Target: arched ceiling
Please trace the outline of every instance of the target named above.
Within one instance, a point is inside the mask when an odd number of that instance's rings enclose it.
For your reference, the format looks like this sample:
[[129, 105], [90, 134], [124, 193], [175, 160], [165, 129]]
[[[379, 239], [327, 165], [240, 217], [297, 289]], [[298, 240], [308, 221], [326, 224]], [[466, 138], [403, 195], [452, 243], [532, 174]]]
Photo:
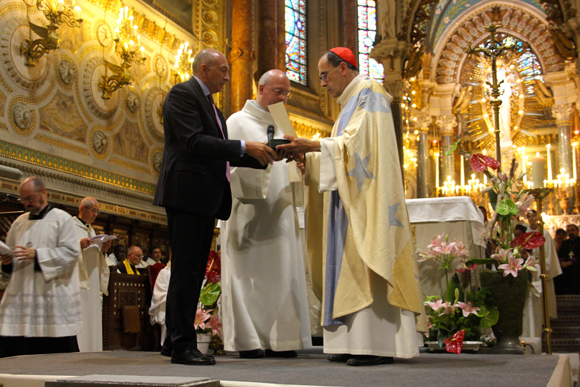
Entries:
[[473, 12], [469, 9], [494, 3], [505, 6], [512, 5], [516, 6], [519, 4], [527, 8], [534, 8], [538, 14], [544, 14], [547, 22], [559, 26], [569, 19], [575, 16], [576, 11], [571, 5], [569, 0], [507, 0], [499, 3], [491, 0], [412, 0], [405, 10], [406, 14], [403, 24], [400, 38], [408, 41], [414, 45], [418, 43], [424, 46], [426, 53], [432, 53], [437, 42], [447, 28], [453, 27], [456, 20], [463, 17], [465, 13]]
[[499, 32], [510, 34], [528, 43], [539, 59], [544, 73], [560, 71], [564, 69], [564, 60], [557, 54], [546, 22], [522, 9], [507, 6], [505, 7], [489, 6], [471, 15], [466, 19], [462, 19], [460, 24], [456, 25], [449, 32], [445, 41], [438, 42], [437, 46], [442, 51], [435, 54], [433, 63], [435, 80], [440, 84], [455, 83], [459, 81], [458, 75], [467, 55], [466, 50], [471, 47], [475, 47], [488, 39], [489, 33], [485, 27], [493, 23], [500, 24]]

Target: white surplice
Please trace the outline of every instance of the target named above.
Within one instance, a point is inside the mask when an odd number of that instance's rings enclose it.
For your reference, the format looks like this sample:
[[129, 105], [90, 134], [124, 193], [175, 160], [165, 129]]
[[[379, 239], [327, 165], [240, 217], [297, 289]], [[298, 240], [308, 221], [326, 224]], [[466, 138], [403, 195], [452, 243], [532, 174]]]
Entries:
[[162, 346], [166, 335], [166, 326], [165, 322], [166, 318], [166, 305], [167, 293], [171, 275], [170, 262], [168, 265], [160, 271], [156, 279], [154, 289], [152, 295], [151, 305], [149, 311], [151, 325], [160, 324], [161, 326], [161, 344]]
[[[289, 177], [288, 164], [280, 160], [263, 171], [246, 168], [235, 168], [231, 170], [231, 182], [233, 198], [231, 219], [222, 224], [222, 255], [223, 321], [225, 350], [242, 351], [260, 348], [277, 351], [296, 350], [311, 346], [311, 337], [303, 255], [296, 212]], [[229, 138], [263, 142], [267, 142], [267, 127], [274, 124], [270, 114], [253, 101], [247, 101], [242, 111], [234, 114], [227, 121]], [[283, 138], [283, 133], [277, 129], [274, 138]]]
[[29, 213], [25, 213], [15, 220], [7, 234], [6, 243], [12, 250], [17, 245], [35, 248], [41, 271], [34, 271], [34, 260], [13, 260], [13, 269], [10, 282], [0, 304], [0, 336], [48, 337], [58, 337], [75, 336], [81, 331], [80, 290], [78, 266], [80, 247], [75, 225], [71, 216], [64, 211], [53, 208], [42, 219], [29, 220]]
[[[373, 304], [359, 311], [346, 316], [343, 321], [344, 325], [324, 326], [324, 353], [335, 354], [368, 355], [407, 358], [419, 356], [420, 337], [417, 333], [415, 316], [412, 312], [390, 305], [387, 299], [387, 283], [385, 279], [373, 273]], [[337, 190], [338, 186], [335, 159], [335, 146], [333, 138], [324, 138], [321, 142], [320, 169], [320, 192]], [[345, 90], [337, 101], [342, 109], [353, 95], [356, 86], [365, 76], [359, 75]]]
[[[543, 305], [542, 282], [540, 276], [541, 272], [540, 267], [540, 248], [533, 249], [533, 255], [539, 263], [536, 266], [537, 272], [532, 272], [532, 279], [524, 311], [523, 330], [522, 337], [532, 337], [541, 338], [544, 319]], [[549, 232], [544, 229], [544, 236], [546, 241], [544, 247], [546, 262], [546, 271], [548, 275], [547, 282], [547, 291], [549, 306], [549, 312], [550, 318], [557, 319], [556, 297], [553, 279], [562, 273], [554, 243]], [[528, 232], [533, 231], [527, 224]]]
[[[108, 283], [110, 274], [106, 258], [97, 244], [93, 244], [81, 251], [81, 256], [79, 260], [79, 268], [81, 291], [81, 314], [83, 327], [82, 332], [77, 335], [78, 344], [80, 352], [89, 352], [102, 351], [102, 302], [101, 293], [108, 295]], [[84, 238], [90, 238], [96, 236], [94, 229], [76, 217], [73, 218], [76, 227], [77, 237], [79, 241]]]

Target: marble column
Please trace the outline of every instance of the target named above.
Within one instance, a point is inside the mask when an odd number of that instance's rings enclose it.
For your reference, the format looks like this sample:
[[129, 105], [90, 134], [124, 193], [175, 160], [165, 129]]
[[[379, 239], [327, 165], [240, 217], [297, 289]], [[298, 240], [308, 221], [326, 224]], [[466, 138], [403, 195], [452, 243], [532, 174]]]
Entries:
[[342, 28], [343, 42], [344, 47], [350, 48], [354, 53], [358, 52], [357, 42], [357, 38], [358, 28], [357, 29], [358, 17], [357, 4], [356, 0], [342, 0], [341, 24]]
[[385, 90], [393, 97], [391, 104], [391, 109], [393, 118], [398, 151], [400, 163], [403, 178], [404, 180], [404, 163], [403, 140], [403, 127], [402, 110], [401, 106], [404, 86], [403, 80], [395, 81], [386, 81], [385, 79], [384, 86]]
[[417, 190], [418, 198], [427, 198], [433, 196], [431, 195], [430, 172], [430, 162], [428, 136], [429, 128], [432, 122], [432, 118], [428, 107], [425, 107], [414, 115], [417, 119], [416, 124], [419, 129], [419, 139], [417, 157]]
[[286, 70], [286, 48], [285, 33], [286, 29], [285, 24], [285, 0], [277, 0], [277, 24], [278, 28], [277, 35], [277, 68], [285, 72]]
[[258, 41], [257, 70], [255, 76], [256, 81], [267, 71], [278, 68], [278, 15], [277, 11], [278, 7], [278, 1], [264, 0], [260, 0], [257, 5], [258, 7], [258, 29], [259, 27]]
[[252, 98], [253, 69], [255, 57], [253, 42], [253, 11], [252, 0], [232, 0], [232, 49], [230, 53], [231, 79], [231, 113], [234, 113], [242, 109], [246, 101]]
[[439, 128], [441, 149], [441, 172], [440, 184], [447, 180], [448, 176], [450, 176], [452, 181], [456, 180], [456, 185], [461, 183], [455, 179], [454, 160], [454, 154], [447, 156], [445, 152], [453, 147], [453, 139], [454, 129], [457, 125], [457, 120], [455, 115], [438, 116], [436, 122]]
[[[570, 104], [562, 104], [552, 106], [552, 114], [556, 120], [558, 131], [558, 150], [559, 170], [564, 169], [566, 174], [569, 174], [571, 179], [573, 177], [572, 164], [571, 128], [572, 124], [572, 114], [575, 108]], [[561, 172], [559, 171], [552, 176], [555, 176]]]

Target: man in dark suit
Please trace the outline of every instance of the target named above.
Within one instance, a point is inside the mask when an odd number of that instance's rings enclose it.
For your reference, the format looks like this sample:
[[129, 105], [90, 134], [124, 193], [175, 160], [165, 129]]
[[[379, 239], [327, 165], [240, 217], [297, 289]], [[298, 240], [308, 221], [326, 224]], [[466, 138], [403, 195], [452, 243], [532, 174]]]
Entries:
[[215, 365], [215, 359], [211, 356], [202, 354], [197, 348], [194, 320], [201, 287], [208, 259], [216, 218], [225, 220], [229, 218], [232, 201], [229, 180], [229, 166], [264, 168], [278, 158], [277, 153], [262, 143], [227, 139], [227, 129], [225, 120], [220, 110], [214, 104], [212, 95], [222, 90], [229, 77], [229, 67], [225, 56], [217, 50], [205, 49], [196, 54], [192, 67], [194, 76], [187, 81], [174, 86], [166, 96], [163, 109], [165, 144], [161, 171], [153, 204], [165, 207], [167, 213], [170, 243], [172, 254], [172, 273], [168, 291], [166, 316], [167, 336], [161, 353], [172, 358], [172, 363], [195, 365]]

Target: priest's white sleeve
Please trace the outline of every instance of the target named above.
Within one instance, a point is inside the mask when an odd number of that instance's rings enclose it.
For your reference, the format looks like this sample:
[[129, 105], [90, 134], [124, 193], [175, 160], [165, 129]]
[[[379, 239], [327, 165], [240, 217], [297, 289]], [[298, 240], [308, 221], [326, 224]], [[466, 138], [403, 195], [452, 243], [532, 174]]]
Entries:
[[325, 138], [321, 140], [320, 173], [320, 178], [319, 191], [321, 192], [338, 190], [336, 174], [334, 138]]

